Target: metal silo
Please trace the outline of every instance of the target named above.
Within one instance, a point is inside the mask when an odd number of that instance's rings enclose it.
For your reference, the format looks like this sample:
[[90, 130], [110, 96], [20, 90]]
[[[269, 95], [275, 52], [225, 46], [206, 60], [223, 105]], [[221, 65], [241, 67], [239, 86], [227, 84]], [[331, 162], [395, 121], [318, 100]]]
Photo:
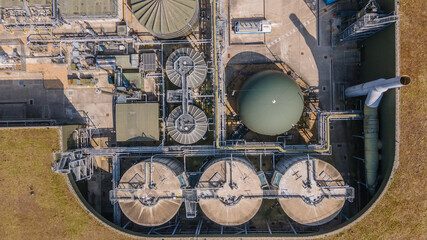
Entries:
[[260, 180], [258, 177], [254, 168], [247, 160], [233, 157], [228, 157], [215, 160], [208, 164], [200, 179], [197, 187], [199, 194], [199, 204], [202, 210], [209, 219], [221, 225], [228, 225], [230, 226], [243, 224], [255, 216], [261, 205], [262, 201], [261, 197], [263, 193]]
[[179, 106], [172, 110], [167, 119], [166, 126], [168, 132], [171, 137], [176, 141], [182, 144], [192, 144], [202, 139], [207, 131], [208, 127], [208, 120], [206, 114], [199, 108], [193, 105], [188, 105], [188, 110], [184, 113], [184, 106]]
[[123, 213], [132, 221], [137, 224], [145, 226], [156, 226], [164, 224], [176, 215], [182, 203], [182, 178], [183, 168], [180, 162], [176, 159], [164, 158], [148, 159], [133, 166], [126, 171], [122, 177], [116, 191], [118, 201]]
[[277, 198], [282, 208], [288, 216], [298, 223], [311, 226], [321, 225], [330, 221], [339, 214], [344, 205], [346, 198], [349, 194], [349, 191], [354, 194], [354, 190], [345, 185], [342, 176], [334, 166], [324, 161], [314, 158], [306, 156], [292, 158], [288, 160], [282, 160], [277, 163], [275, 173], [272, 180], [272, 185], [278, 187], [278, 194], [285, 197]]
[[182, 89], [181, 101], [182, 105], [173, 109], [169, 115], [166, 123], [166, 127], [170, 136], [176, 141], [182, 144], [192, 144], [200, 140], [206, 133], [208, 126], [208, 120], [206, 114], [199, 108], [189, 104], [189, 92], [191, 88], [195, 88], [201, 85], [206, 78], [207, 70], [207, 66], [201, 54], [193, 49], [191, 48], [180, 48], [173, 52], [169, 57], [166, 63], [166, 69], [167, 75], [171, 82]]
[[254, 132], [265, 135], [279, 135], [292, 128], [299, 120], [303, 111], [304, 103], [303, 93], [297, 83], [291, 78], [282, 72], [267, 70], [256, 74], [248, 79], [243, 85], [239, 92], [238, 100], [239, 112], [242, 121], [244, 125]]
[[131, 8], [136, 18], [150, 33], [159, 38], [169, 39], [187, 35], [192, 32], [193, 27], [196, 25], [199, 17], [199, 7], [198, 0], [131, 0]]
[[204, 81], [206, 77], [207, 73], [207, 66], [202, 55], [194, 49], [190, 48], [181, 48], [174, 51], [169, 57], [166, 63], [166, 72], [169, 79], [173, 84], [179, 87], [183, 87], [183, 80], [187, 80], [187, 88], [195, 88], [201, 85]]

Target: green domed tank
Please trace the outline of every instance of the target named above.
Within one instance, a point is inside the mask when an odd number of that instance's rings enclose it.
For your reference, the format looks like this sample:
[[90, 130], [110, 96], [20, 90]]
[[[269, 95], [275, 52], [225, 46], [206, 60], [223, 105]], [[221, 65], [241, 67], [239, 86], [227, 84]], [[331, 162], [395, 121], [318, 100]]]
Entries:
[[304, 101], [302, 92], [299, 86], [293, 79], [281, 72], [268, 70], [256, 74], [246, 81], [239, 92], [238, 100], [239, 110], [242, 122], [252, 131], [260, 134], [273, 136], [281, 134], [292, 128], [292, 125], [298, 122], [302, 113], [304, 105]]

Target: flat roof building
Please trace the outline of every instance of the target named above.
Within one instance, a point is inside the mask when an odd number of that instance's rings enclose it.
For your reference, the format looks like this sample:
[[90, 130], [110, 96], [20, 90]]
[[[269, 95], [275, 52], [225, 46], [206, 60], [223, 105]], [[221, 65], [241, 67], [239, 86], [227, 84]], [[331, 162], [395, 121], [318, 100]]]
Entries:
[[116, 134], [117, 142], [134, 141], [159, 141], [159, 103], [133, 103], [131, 104], [116, 104]]
[[89, 1], [85, 0], [59, 0], [58, 3], [61, 15], [67, 19], [84, 20], [84, 18], [116, 18], [118, 15], [118, 2], [115, 0], [93, 0]]

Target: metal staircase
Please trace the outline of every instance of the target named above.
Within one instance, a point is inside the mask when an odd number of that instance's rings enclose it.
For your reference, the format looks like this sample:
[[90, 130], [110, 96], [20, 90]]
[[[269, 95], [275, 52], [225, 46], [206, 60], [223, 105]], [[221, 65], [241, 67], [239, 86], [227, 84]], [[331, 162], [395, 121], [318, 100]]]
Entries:
[[371, 36], [375, 33], [383, 29], [393, 23], [399, 20], [399, 16], [393, 12], [389, 14], [385, 14], [381, 11], [378, 3], [374, 0], [370, 0], [361, 11], [356, 14], [356, 21], [353, 23], [339, 34], [339, 42], [356, 40], [363, 40]]
[[185, 200], [185, 204], [186, 216], [188, 218], [195, 218], [197, 215], [197, 205], [198, 201], [197, 190], [195, 189], [186, 189], [184, 190], [183, 191], [183, 196]]
[[399, 16], [394, 14], [394, 11], [392, 14], [386, 15], [374, 13], [370, 13], [365, 15], [357, 20], [343, 31], [339, 34], [339, 38], [340, 42], [354, 40], [363, 40], [369, 37], [375, 33], [383, 29], [393, 23], [399, 20]]
[[93, 173], [93, 164], [92, 157], [84, 155], [82, 151], [77, 151], [65, 153], [61, 153], [58, 160], [55, 160], [52, 166], [52, 170], [57, 173], [66, 174], [72, 173], [73, 177], [74, 177], [75, 181], [78, 181], [86, 179], [90, 179]]

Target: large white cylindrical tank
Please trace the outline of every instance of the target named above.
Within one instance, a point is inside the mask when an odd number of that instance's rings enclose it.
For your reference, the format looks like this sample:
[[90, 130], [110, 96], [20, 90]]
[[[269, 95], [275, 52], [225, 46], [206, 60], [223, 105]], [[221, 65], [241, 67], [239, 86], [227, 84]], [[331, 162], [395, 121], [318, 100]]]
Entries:
[[262, 196], [263, 192], [261, 187], [261, 183], [254, 168], [247, 160], [233, 157], [228, 157], [214, 160], [207, 166], [200, 179], [198, 184], [199, 204], [202, 210], [209, 219], [221, 225], [233, 226], [242, 224], [253, 218], [260, 208], [262, 201], [262, 197], [254, 198], [249, 196]]
[[338, 186], [344, 186], [344, 182], [342, 176], [335, 167], [325, 161], [310, 157], [303, 156], [279, 161], [276, 166], [276, 172], [272, 180], [272, 186], [278, 186], [278, 194], [281, 195], [293, 196], [294, 197], [279, 198], [278, 200], [282, 208], [289, 217], [298, 223], [311, 226], [321, 225], [330, 221], [339, 214], [344, 205], [345, 201], [345, 197], [329, 197], [326, 195], [334, 194], [331, 189]]
[[137, 224], [145, 226], [156, 226], [164, 224], [176, 215], [182, 203], [182, 193], [181, 184], [177, 176], [183, 172], [183, 168], [181, 164], [178, 160], [169, 158], [154, 158], [152, 162], [148, 159], [133, 166], [126, 171], [120, 180], [118, 187], [119, 189], [132, 189], [136, 191], [132, 193], [135, 198], [130, 201], [125, 198], [131, 198], [131, 191], [118, 191], [118, 197], [124, 200], [119, 200], [119, 204], [123, 213], [132, 221]]

